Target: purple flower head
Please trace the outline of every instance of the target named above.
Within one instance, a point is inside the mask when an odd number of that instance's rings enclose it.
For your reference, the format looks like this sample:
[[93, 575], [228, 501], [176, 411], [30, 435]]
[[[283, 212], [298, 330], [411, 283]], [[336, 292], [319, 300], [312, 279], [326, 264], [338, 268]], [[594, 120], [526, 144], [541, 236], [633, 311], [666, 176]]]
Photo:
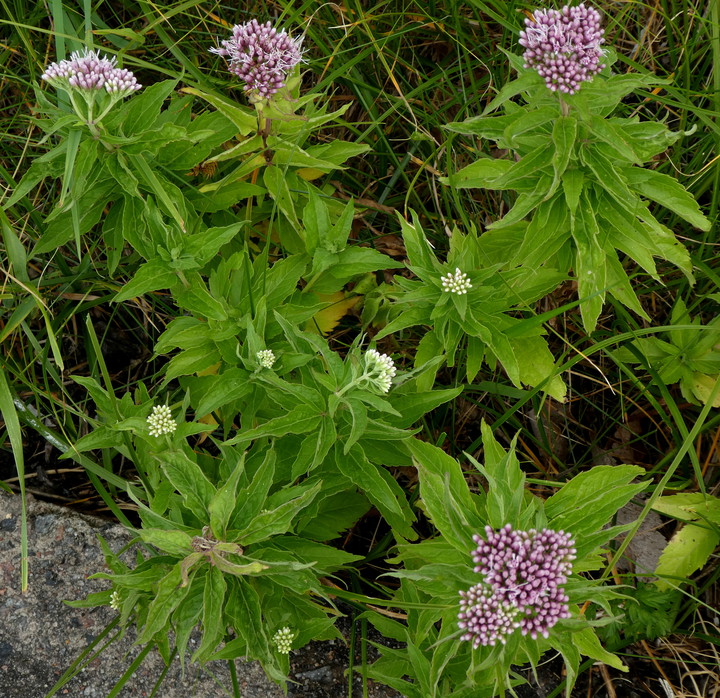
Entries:
[[221, 41], [221, 47], [210, 49], [214, 53], [225, 57], [228, 62], [228, 69], [245, 82], [244, 91], [258, 95], [260, 99], [267, 99], [284, 87], [287, 75], [292, 68], [302, 61], [301, 45], [302, 39], [293, 39], [284, 31], [279, 32], [268, 22], [261, 24], [254, 19], [249, 22], [233, 27], [231, 39]]
[[600, 46], [604, 41], [603, 36], [604, 32], [600, 25], [600, 14], [593, 8], [586, 7], [583, 2], [574, 7], [565, 6], [560, 10], [551, 9], [535, 11], [533, 20], [528, 17], [525, 21], [526, 29], [520, 32], [519, 43], [526, 49], [523, 55], [526, 68], [535, 68], [550, 90], [573, 95], [579, 88], [582, 82], [589, 80], [605, 66], [600, 62], [603, 52]]
[[98, 52], [86, 49], [81, 52], [73, 52], [69, 60], [63, 60], [58, 63], [51, 63], [42, 75], [43, 79], [54, 85], [86, 92], [98, 91], [104, 88], [106, 92], [123, 96], [128, 95], [142, 87], [130, 71], [116, 68], [116, 57], [101, 56]]
[[562, 588], [571, 572], [576, 553], [572, 536], [562, 531], [544, 530], [515, 531], [508, 525], [496, 532], [489, 526], [485, 529], [487, 541], [477, 535], [473, 536], [478, 547], [471, 553], [475, 564], [474, 571], [484, 575], [484, 581], [461, 593], [459, 627], [467, 632], [461, 638], [472, 641], [474, 647], [504, 643], [507, 636], [519, 627], [522, 635], [530, 635], [534, 640], [540, 635], [547, 637], [550, 629], [561, 619], [569, 617], [568, 599]]

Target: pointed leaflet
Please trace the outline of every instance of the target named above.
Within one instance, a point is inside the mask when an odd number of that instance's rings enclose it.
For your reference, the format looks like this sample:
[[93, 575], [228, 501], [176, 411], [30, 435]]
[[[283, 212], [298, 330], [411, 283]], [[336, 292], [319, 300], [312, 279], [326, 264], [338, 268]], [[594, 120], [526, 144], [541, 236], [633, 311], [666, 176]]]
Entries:
[[188, 593], [191, 585], [181, 587], [181, 565], [179, 561], [160, 581], [151, 603], [148, 609], [146, 622], [135, 644], [141, 645], [150, 642], [157, 633], [165, 630], [171, 613], [178, 607]]
[[421, 498], [426, 512], [435, 526], [449, 543], [462, 552], [466, 552], [473, 547], [472, 535], [482, 529], [481, 520], [459, 463], [439, 448], [416, 439], [409, 439], [408, 445], [417, 468], [420, 482]]
[[520, 526], [525, 488], [525, 478], [515, 454], [515, 439], [513, 439], [510, 450], [506, 452], [494, 437], [489, 426], [483, 420], [481, 427], [485, 461], [483, 466], [466, 453], [468, 460], [481, 472], [488, 482], [488, 492], [486, 500], [487, 523], [494, 528], [498, 529], [509, 523], [516, 527]]
[[131, 280], [121, 288], [112, 301], [117, 303], [140, 296], [151, 291], [172, 288], [180, 282], [176, 272], [168, 267], [167, 263], [157, 258], [140, 266]]
[[338, 469], [349, 481], [356, 485], [377, 508], [393, 529], [394, 534], [410, 539], [416, 539], [417, 535], [412, 529], [410, 524], [415, 518], [408, 506], [404, 493], [394, 479], [382, 470], [382, 466], [377, 466], [369, 462], [362, 449], [357, 444], [345, 455], [340, 450], [339, 445], [336, 446], [336, 461]]
[[225, 540], [227, 527], [236, 504], [236, 493], [239, 480], [245, 469], [245, 453], [242, 453], [232, 474], [227, 480], [217, 491], [212, 498], [208, 506], [208, 510], [210, 515], [210, 524], [213, 535], [218, 540]]
[[153, 456], [159, 461], [164, 472], [182, 497], [185, 503], [195, 516], [202, 521], [206, 520], [208, 507], [216, 491], [197, 463], [193, 461], [181, 451], [166, 451]]
[[244, 546], [263, 541], [273, 536], [284, 534], [293, 529], [293, 524], [299, 512], [310, 504], [320, 491], [322, 487], [322, 482], [318, 482], [311, 487], [298, 486], [293, 489], [301, 494], [271, 510], [264, 510], [257, 514], [249, 525], [237, 534], [237, 539]]
[[[646, 474], [641, 467], [632, 465], [619, 465], [617, 466], [597, 466], [576, 476], [545, 502], [545, 512], [550, 526], [556, 530], [564, 530], [572, 533], [575, 538], [579, 559], [591, 551], [584, 541], [591, 535], [601, 531], [619, 509], [623, 506], [635, 495], [645, 489], [646, 482], [633, 483], [633, 480]], [[605, 540], [609, 539], [615, 534], [609, 529]], [[593, 543], [593, 549], [604, 541]]]
[[552, 161], [554, 172], [554, 179], [551, 187], [551, 191], [555, 190], [567, 168], [569, 162], [574, 150], [575, 142], [577, 135], [577, 122], [574, 117], [569, 115], [558, 118], [554, 124], [552, 136], [554, 147], [554, 152], [552, 157]]
[[654, 573], [661, 578], [654, 583], [660, 589], [667, 589], [676, 587], [686, 581], [696, 571], [700, 569], [705, 565], [720, 542], [720, 535], [705, 523], [699, 524], [688, 523], [680, 528], [673, 536], [663, 551]]
[[203, 632], [201, 644], [193, 655], [192, 661], [206, 662], [211, 654], [223, 640], [226, 632], [226, 624], [223, 618], [223, 610], [227, 585], [223, 574], [216, 566], [209, 566], [205, 579], [205, 585], [203, 599], [202, 626]]
[[711, 223], [702, 213], [696, 200], [688, 193], [686, 189], [670, 176], [650, 169], [630, 168], [624, 168], [623, 173], [630, 187], [645, 197], [659, 203], [690, 223], [695, 227], [703, 231], [710, 231]]
[[413, 221], [412, 225], [399, 214], [398, 215], [402, 230], [403, 239], [406, 249], [409, 262], [411, 266], [416, 267], [430, 271], [435, 269], [439, 265], [424, 233], [418, 218], [414, 211], [411, 213]]
[[606, 277], [606, 253], [599, 241], [600, 231], [592, 209], [589, 197], [585, 196], [576, 216], [573, 222], [572, 235], [577, 248], [575, 256], [574, 270], [578, 285], [578, 293], [581, 303], [581, 313], [586, 331], [591, 332], [595, 327], [604, 303], [607, 282]]
[[286, 415], [269, 420], [264, 424], [255, 428], [240, 433], [225, 443], [229, 445], [249, 442], [260, 437], [278, 437], [290, 434], [300, 434], [307, 433], [316, 429], [322, 418], [317, 409], [306, 405], [298, 405]]

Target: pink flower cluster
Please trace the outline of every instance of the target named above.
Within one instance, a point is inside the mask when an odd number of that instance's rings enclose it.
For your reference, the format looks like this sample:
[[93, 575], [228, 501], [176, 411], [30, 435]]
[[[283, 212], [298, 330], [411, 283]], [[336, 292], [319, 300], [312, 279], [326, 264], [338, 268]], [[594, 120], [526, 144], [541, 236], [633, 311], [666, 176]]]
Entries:
[[520, 32], [520, 43], [526, 49], [523, 55], [526, 68], [535, 68], [551, 90], [569, 94], [575, 93], [583, 81], [588, 81], [605, 66], [600, 63], [603, 52], [600, 46], [604, 42], [600, 15], [595, 9], [586, 7], [584, 3], [572, 7], [565, 5], [560, 11], [553, 9], [539, 10], [534, 13], [534, 19], [525, 19], [526, 29]]
[[46, 69], [41, 78], [57, 86], [72, 88], [84, 91], [100, 90], [104, 88], [108, 93], [126, 96], [142, 88], [131, 71], [116, 67], [116, 57], [101, 56], [98, 52], [86, 49], [81, 52], [73, 52], [69, 60], [63, 60], [58, 63], [51, 63]]
[[474, 571], [484, 575], [484, 581], [461, 593], [458, 626], [465, 631], [461, 639], [471, 641], [474, 647], [505, 643], [507, 636], [519, 628], [523, 635], [530, 635], [534, 640], [540, 635], [547, 637], [551, 628], [561, 619], [569, 617], [568, 598], [562, 588], [571, 572], [576, 553], [572, 536], [562, 531], [544, 530], [516, 531], [509, 524], [496, 532], [489, 526], [485, 529], [487, 540], [474, 536], [477, 547], [471, 554], [476, 565]]
[[302, 60], [301, 45], [303, 39], [293, 39], [285, 31], [279, 32], [268, 22], [261, 24], [255, 18], [247, 23], [233, 26], [231, 39], [221, 41], [221, 47], [211, 49], [211, 51], [226, 58], [228, 62], [228, 69], [239, 77], [245, 82], [244, 90], [265, 99], [270, 97], [284, 87], [286, 78], [290, 70]]

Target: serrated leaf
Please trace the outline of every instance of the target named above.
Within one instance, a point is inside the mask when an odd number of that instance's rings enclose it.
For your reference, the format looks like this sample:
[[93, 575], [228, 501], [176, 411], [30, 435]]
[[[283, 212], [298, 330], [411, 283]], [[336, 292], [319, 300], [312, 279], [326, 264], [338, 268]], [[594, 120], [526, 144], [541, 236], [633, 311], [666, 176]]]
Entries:
[[703, 231], [710, 231], [711, 222], [703, 215], [697, 202], [680, 183], [671, 177], [655, 170], [635, 168], [625, 168], [624, 173], [625, 177], [632, 188], [643, 196], [659, 203], [690, 223], [695, 227]]
[[188, 533], [178, 530], [169, 530], [145, 528], [139, 528], [139, 534], [143, 541], [152, 545], [169, 554], [179, 556], [184, 556], [190, 553], [192, 549], [191, 544], [192, 538]]
[[414, 540], [417, 536], [409, 523], [415, 519], [407, 504], [404, 494], [392, 477], [388, 480], [381, 471], [380, 467], [370, 463], [361, 448], [356, 444], [346, 455], [342, 453], [336, 447], [336, 461], [338, 469], [347, 479], [359, 488], [378, 509], [392, 527], [395, 535]]
[[694, 396], [703, 404], [707, 404], [714, 391], [715, 395], [712, 405], [714, 407], [720, 407], [720, 391], [716, 391], [715, 388], [720, 380], [720, 375], [708, 375], [700, 373], [693, 373], [691, 388]]
[[227, 585], [223, 574], [216, 566], [210, 566], [205, 577], [205, 584], [203, 598], [202, 625], [203, 632], [201, 644], [193, 655], [192, 661], [205, 662], [224, 638], [226, 631], [226, 626], [223, 616], [223, 610]]
[[135, 644], [141, 645], [151, 641], [157, 633], [166, 629], [170, 615], [183, 600], [189, 591], [189, 585], [181, 588], [181, 563], [178, 562], [160, 581], [151, 603], [148, 609], [146, 622]]
[[603, 648], [597, 635], [593, 628], [587, 627], [581, 631], [573, 633], [571, 635], [572, 642], [582, 655], [596, 660], [621, 671], [626, 672], [630, 669], [623, 663], [619, 657], [609, 652]]
[[[633, 480], [644, 475], [645, 471], [641, 467], [632, 465], [619, 465], [617, 466], [597, 466], [576, 476], [545, 501], [545, 510], [550, 526], [557, 530], [563, 530], [573, 533], [576, 538], [579, 560], [590, 550], [585, 550], [583, 539], [602, 530], [619, 509], [645, 488], [645, 483], [632, 483]], [[608, 530], [608, 539], [614, 535]]]
[[319, 424], [322, 418], [318, 410], [307, 405], [299, 405], [285, 415], [269, 420], [263, 425], [242, 432], [225, 443], [229, 445], [240, 443], [246, 443], [258, 438], [267, 437], [278, 437], [290, 434], [301, 434], [313, 431]]
[[155, 290], [172, 288], [180, 282], [175, 271], [168, 268], [166, 263], [159, 259], [154, 259], [140, 266], [133, 277], [114, 297], [113, 302], [119, 303], [142, 295]]
[[704, 526], [689, 523], [684, 525], [673, 536], [660, 556], [655, 572], [659, 578], [654, 584], [661, 590], [676, 587], [691, 577], [693, 573], [704, 566], [720, 542], [720, 536], [716, 531]]
[[238, 104], [228, 99], [193, 88], [189, 87], [184, 87], [180, 91], [186, 94], [190, 94], [198, 97], [213, 105], [222, 114], [233, 123], [241, 135], [247, 135], [256, 130], [258, 126], [257, 115], [250, 110], [241, 108]]
[[493, 183], [500, 177], [507, 173], [512, 167], [514, 163], [512, 161], [503, 159], [481, 158], [453, 174], [439, 179], [443, 183], [460, 189], [471, 188], [493, 188]]
[[166, 451], [153, 456], [159, 462], [165, 474], [182, 497], [186, 505], [200, 521], [205, 521], [207, 517], [208, 506], [216, 492], [215, 488], [210, 482], [198, 464], [179, 451]]
[[419, 473], [421, 496], [425, 510], [435, 526], [456, 549], [466, 551], [472, 548], [472, 535], [480, 528], [480, 518], [469, 490], [459, 463], [437, 447], [412, 438], [407, 442]]

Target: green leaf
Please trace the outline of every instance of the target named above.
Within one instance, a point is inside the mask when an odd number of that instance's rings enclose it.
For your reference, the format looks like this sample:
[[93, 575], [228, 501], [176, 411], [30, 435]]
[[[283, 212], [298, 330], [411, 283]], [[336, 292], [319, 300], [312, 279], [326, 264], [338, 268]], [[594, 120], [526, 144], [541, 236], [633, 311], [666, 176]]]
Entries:
[[303, 516], [297, 530], [299, 534], [312, 539], [322, 541], [331, 541], [347, 530], [365, 514], [371, 506], [365, 497], [356, 492], [345, 491], [325, 497], [319, 504], [316, 500]]
[[308, 194], [308, 202], [303, 210], [303, 215], [302, 217], [305, 229], [305, 239], [306, 249], [309, 254], [314, 253], [320, 242], [330, 228], [331, 225], [327, 207], [321, 198], [315, 191], [311, 189]]
[[[574, 270], [578, 286], [578, 294], [581, 301], [581, 312], [585, 329], [589, 332], [594, 330], [605, 300], [605, 294], [607, 286], [606, 269], [607, 252], [599, 242], [600, 230], [589, 201], [583, 196], [583, 205], [579, 210], [574, 222], [572, 233], [577, 249], [575, 256]], [[611, 250], [612, 255], [616, 254]]]
[[203, 602], [204, 590], [201, 584], [195, 584], [191, 583], [189, 592], [184, 600], [178, 606], [174, 612], [172, 618], [173, 626], [175, 633], [177, 653], [182, 667], [184, 668], [185, 656], [190, 636], [201, 617], [203, 609]]
[[221, 227], [210, 228], [200, 233], [188, 236], [184, 239], [183, 246], [184, 253], [192, 257], [199, 268], [206, 264], [217, 254], [221, 247], [233, 239], [245, 224], [244, 220], [243, 222]]
[[344, 402], [351, 414], [351, 428], [349, 436], [346, 438], [342, 453], [347, 454], [351, 447], [359, 440], [366, 430], [368, 422], [367, 407], [360, 401], [351, 397], [344, 400]]
[[197, 417], [202, 417], [226, 405], [241, 399], [249, 394], [253, 388], [252, 384], [249, 380], [249, 372], [243, 369], [232, 367], [222, 373], [202, 377], [202, 388], [197, 391], [199, 397], [198, 401], [193, 400]]
[[562, 176], [562, 183], [567, 205], [572, 215], [576, 211], [585, 182], [585, 177], [584, 172], [580, 169], [569, 169], [564, 172]]
[[[300, 511], [309, 505], [322, 489], [322, 482], [319, 481], [296, 497], [271, 510], [260, 512], [246, 528], [238, 532], [237, 539], [244, 547], [266, 540], [272, 536], [284, 534], [292, 530], [294, 522]], [[302, 491], [302, 487], [297, 487], [293, 490]]]
[[415, 519], [408, 507], [402, 491], [393, 478], [384, 474], [378, 466], [371, 464], [360, 447], [356, 443], [347, 454], [341, 453], [336, 445], [336, 461], [338, 469], [347, 479], [358, 487], [378, 509], [392, 527], [395, 535], [414, 540], [418, 537], [409, 524]]
[[208, 660], [210, 655], [222, 641], [226, 633], [226, 623], [223, 616], [223, 610], [227, 585], [223, 574], [216, 566], [210, 566], [206, 575], [203, 599], [202, 624], [203, 634], [201, 644], [193, 655], [192, 660], [202, 663]]
[[520, 380], [524, 383], [534, 387], [540, 384], [551, 376], [553, 377], [544, 385], [543, 390], [561, 403], [565, 400], [567, 388], [562, 378], [558, 375], [554, 375], [557, 371], [554, 359], [546, 341], [543, 337], [535, 336], [518, 338], [513, 344], [514, 353], [518, 366]]
[[198, 464], [179, 451], [164, 451], [153, 456], [160, 464], [164, 472], [181, 496], [188, 507], [200, 521], [206, 521], [208, 508], [212, 499], [216, 492], [215, 488], [210, 482]]
[[488, 481], [488, 492], [485, 503], [487, 523], [498, 530], [508, 523], [516, 527], [522, 527], [522, 516], [524, 507], [525, 477], [515, 453], [515, 438], [507, 452], [495, 438], [489, 426], [483, 420], [481, 428], [485, 462], [483, 466], [468, 454], [465, 455], [468, 459]]
[[178, 556], [184, 556], [190, 553], [192, 549], [191, 544], [192, 538], [189, 534], [182, 531], [144, 528], [139, 528], [139, 534], [143, 541], [154, 546], [167, 553]]
[[240, 433], [225, 443], [229, 445], [240, 443], [246, 443], [258, 438], [267, 437], [278, 437], [290, 434], [301, 434], [313, 431], [319, 424], [322, 418], [317, 410], [307, 405], [298, 405], [286, 415], [269, 420], [264, 424], [255, 428]]
[[[646, 473], [641, 467], [632, 465], [619, 465], [615, 466], [597, 466], [574, 477], [557, 492], [545, 501], [545, 512], [550, 526], [555, 529], [568, 531], [575, 536], [579, 559], [589, 552], [587, 540], [589, 536], [602, 532], [603, 528], [622, 507], [634, 496], [645, 489], [646, 482], [632, 483], [634, 479], [642, 476]], [[604, 540], [607, 540], [615, 534], [608, 530]], [[600, 540], [591, 547], [595, 547], [604, 541]]]
[[164, 208], [177, 224], [182, 232], [186, 231], [185, 223], [166, 186], [166, 180], [158, 176], [148, 162], [144, 154], [128, 155], [133, 167], [145, 184], [155, 195]]
[[449, 543], [459, 550], [466, 552], [473, 547], [472, 535], [482, 528], [476, 505], [472, 498], [459, 463], [440, 449], [430, 444], [411, 438], [407, 443], [418, 471], [422, 501], [425, 510], [435, 526]]
[[214, 536], [218, 540], [225, 540], [228, 525], [236, 504], [236, 494], [239, 481], [245, 470], [245, 454], [243, 453], [229, 478], [225, 481], [213, 496], [208, 506], [208, 510], [210, 515], [210, 526]]
[[418, 217], [414, 211], [411, 211], [413, 221], [411, 224], [398, 214], [398, 219], [400, 222], [403, 240], [405, 245], [408, 258], [411, 266], [425, 269], [432, 270], [439, 266], [434, 253], [424, 233]]
[[189, 87], [184, 87], [181, 92], [196, 96], [206, 101], [211, 104], [221, 113], [234, 124], [240, 135], [247, 135], [258, 129], [258, 122], [256, 113], [248, 109], [241, 108], [237, 103], [233, 101], [220, 96]]
[[688, 580], [694, 572], [702, 568], [707, 562], [720, 542], [720, 536], [717, 531], [710, 528], [692, 523], [688, 523], [680, 528], [673, 536], [661, 554], [654, 574], [661, 578], [654, 583], [661, 590], [677, 587]]
[[566, 170], [572, 154], [573, 154], [577, 133], [577, 122], [574, 117], [569, 115], [558, 118], [555, 122], [552, 135], [554, 150], [552, 161], [554, 172], [554, 180], [551, 189], [554, 190], [561, 180]]
[[612, 162], [590, 144], [585, 143], [582, 147], [580, 152], [583, 160], [595, 176], [595, 182], [604, 189], [624, 208], [632, 214], [636, 214], [641, 206], [640, 200], [628, 187], [624, 175], [629, 171], [635, 170], [635, 168], [623, 168], [622, 174], [615, 168]]
[[197, 272], [191, 272], [187, 274], [188, 287], [179, 286], [173, 291], [176, 302], [179, 307], [189, 311], [196, 316], [222, 321], [228, 319], [228, 308], [224, 300], [217, 300], [208, 290], [204, 280]]
[[554, 161], [555, 155], [554, 149], [549, 147], [549, 143], [542, 145], [523, 157], [520, 161], [513, 163], [506, 173], [499, 177], [486, 187], [490, 189], [515, 189], [520, 187], [516, 186], [525, 178], [529, 178], [550, 165]]
[[481, 158], [453, 174], [439, 179], [443, 183], [460, 189], [471, 188], [488, 188], [492, 189], [495, 180], [507, 173], [514, 165], [512, 161], [503, 159]]
[[295, 209], [294, 198], [289, 186], [285, 170], [279, 167], [267, 167], [263, 174], [263, 182], [267, 188], [268, 192], [275, 201], [278, 207], [287, 218], [290, 223], [297, 231], [301, 230], [301, 226], [296, 214]]
[[624, 664], [620, 658], [604, 649], [601, 644], [594, 629], [590, 627], [586, 627], [582, 631], [571, 633], [572, 642], [582, 655], [594, 659], [614, 668], [624, 672], [628, 672], [628, 666]]
[[125, 104], [121, 116], [121, 123], [124, 135], [147, 132], [155, 123], [160, 113], [162, 105], [178, 84], [179, 80], [165, 80], [145, 88], [140, 95], [135, 96]]
[[504, 140], [510, 147], [515, 148], [520, 145], [517, 141], [517, 137], [525, 133], [529, 133], [536, 136], [544, 133], [545, 129], [540, 128], [549, 122], [561, 119], [559, 115], [559, 106], [556, 102], [555, 104], [540, 107], [536, 109], [526, 110], [518, 110], [519, 115], [515, 118], [504, 128], [503, 132]]
[[190, 586], [181, 587], [181, 565], [179, 561], [160, 581], [154, 594], [147, 613], [147, 619], [143, 628], [135, 643], [141, 645], [150, 642], [158, 632], [167, 631], [168, 622], [170, 615], [179, 605], [188, 593]]
[[701, 492], [686, 493], [659, 497], [653, 505], [653, 509], [667, 515], [686, 521], [691, 521], [701, 519], [720, 524], [720, 499]]
[[220, 353], [212, 346], [200, 346], [184, 351], [173, 357], [167, 366], [165, 372], [167, 382], [180, 376], [203, 372], [221, 361]]
[[630, 187], [643, 196], [656, 202], [669, 209], [695, 227], [703, 231], [710, 231], [711, 222], [703, 215], [697, 202], [687, 191], [683, 186], [670, 176], [651, 169], [625, 168], [623, 173]]
[[173, 288], [179, 281], [175, 271], [168, 268], [167, 264], [160, 259], [155, 259], [140, 266], [131, 280], [115, 295], [113, 302], [119, 303], [142, 295], [151, 291]]
[[453, 388], [423, 392], [409, 392], [403, 395], [405, 384], [400, 391], [395, 390], [390, 394], [389, 399], [392, 406], [402, 417], [388, 420], [395, 426], [401, 428], [410, 427], [425, 415], [437, 407], [458, 397], [463, 391], [463, 386]]

